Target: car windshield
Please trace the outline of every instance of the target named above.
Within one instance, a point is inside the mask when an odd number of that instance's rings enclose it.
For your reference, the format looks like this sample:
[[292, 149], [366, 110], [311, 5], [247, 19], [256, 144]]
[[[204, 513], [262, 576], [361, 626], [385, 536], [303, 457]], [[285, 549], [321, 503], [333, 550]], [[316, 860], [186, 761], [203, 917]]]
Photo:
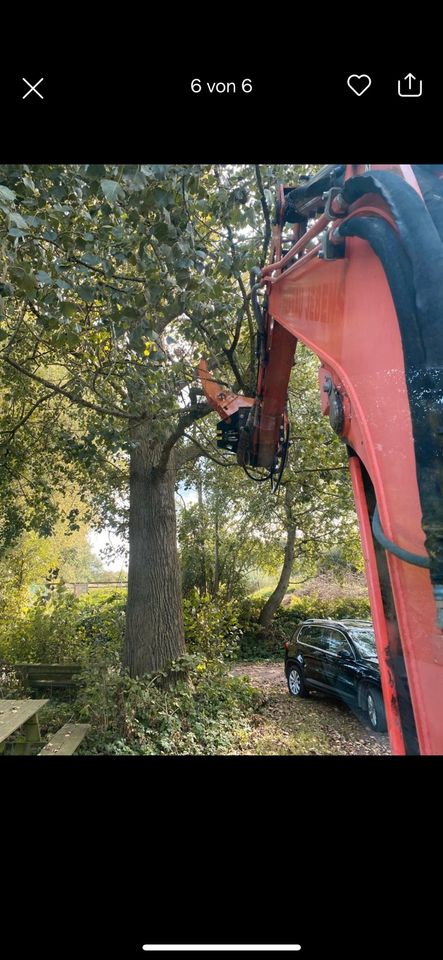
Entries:
[[366, 659], [377, 658], [377, 653], [375, 643], [375, 637], [373, 629], [369, 627], [365, 628], [352, 628], [350, 635], [355, 645], [360, 656]]

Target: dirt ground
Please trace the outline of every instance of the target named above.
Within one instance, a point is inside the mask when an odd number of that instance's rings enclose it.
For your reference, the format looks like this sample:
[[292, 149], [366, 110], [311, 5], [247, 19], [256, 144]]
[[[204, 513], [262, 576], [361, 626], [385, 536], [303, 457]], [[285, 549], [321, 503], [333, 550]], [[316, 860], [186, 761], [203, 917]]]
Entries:
[[245, 661], [235, 665], [230, 672], [236, 676], [247, 676], [253, 685], [261, 689], [264, 695], [264, 702], [253, 719], [253, 730], [241, 749], [241, 754], [258, 755], [341, 755], [390, 755], [388, 735], [373, 732], [363, 714], [356, 715], [344, 704], [315, 691], [308, 699], [293, 698], [289, 695], [282, 663]]

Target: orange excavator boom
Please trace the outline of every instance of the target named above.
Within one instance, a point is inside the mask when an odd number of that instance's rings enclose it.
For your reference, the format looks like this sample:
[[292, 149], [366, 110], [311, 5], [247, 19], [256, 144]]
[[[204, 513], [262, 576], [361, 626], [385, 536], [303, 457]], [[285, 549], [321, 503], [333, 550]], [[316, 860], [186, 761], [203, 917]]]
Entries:
[[[328, 165], [308, 182], [294, 188], [281, 188], [274, 227], [271, 262], [259, 273], [253, 286], [260, 342], [256, 397], [245, 398], [221, 388], [202, 363], [199, 371], [208, 401], [220, 415], [219, 444], [235, 453], [243, 467], [268, 470], [271, 479], [280, 478], [288, 447], [287, 388], [298, 339], [318, 356], [321, 408], [347, 449], [361, 538], [391, 746], [395, 754], [443, 754], [443, 206], [443, 166], [383, 165]], [[291, 249], [282, 251], [282, 227], [288, 222], [294, 226]], [[262, 308], [258, 304], [260, 289], [266, 294]]]

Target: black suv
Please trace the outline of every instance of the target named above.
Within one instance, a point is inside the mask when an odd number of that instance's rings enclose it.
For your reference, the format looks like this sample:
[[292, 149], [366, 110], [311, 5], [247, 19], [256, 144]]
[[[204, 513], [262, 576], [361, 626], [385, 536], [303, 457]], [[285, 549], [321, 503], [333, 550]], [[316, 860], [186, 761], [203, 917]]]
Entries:
[[380, 673], [375, 643], [374, 630], [371, 621], [355, 620], [306, 620], [297, 630], [292, 640], [285, 643], [285, 671], [290, 695], [304, 697], [308, 696], [311, 688], [330, 693], [342, 699], [352, 706], [364, 710], [373, 729], [379, 731], [386, 731], [386, 719], [381, 688]]

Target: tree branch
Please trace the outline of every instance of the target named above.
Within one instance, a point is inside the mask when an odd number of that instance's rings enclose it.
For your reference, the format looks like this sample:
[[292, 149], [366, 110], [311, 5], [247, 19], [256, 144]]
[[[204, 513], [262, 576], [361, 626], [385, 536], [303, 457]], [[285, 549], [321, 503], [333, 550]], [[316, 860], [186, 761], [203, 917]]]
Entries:
[[60, 386], [30, 371], [9, 357], [2, 354], [0, 358], [4, 362], [11, 366], [19, 372], [31, 379], [45, 386], [51, 390], [68, 398], [73, 403], [93, 410], [98, 413], [121, 418], [127, 420], [136, 420], [144, 418], [138, 417], [124, 412], [118, 409], [101, 407], [76, 395]]
[[[222, 352], [227, 359], [236, 380], [234, 384], [234, 392], [240, 390], [247, 393], [247, 391], [239, 369], [233, 355], [236, 344], [236, 335], [237, 337], [237, 342], [240, 334], [240, 330], [238, 327], [239, 321], [237, 321], [236, 329], [233, 342], [229, 348], [221, 347]], [[187, 312], [187, 315], [192, 322], [199, 328], [207, 339], [209, 347], [211, 345], [211, 335], [207, 330], [203, 322]], [[243, 318], [241, 318], [240, 327], [241, 329], [241, 322]], [[237, 335], [237, 328], [238, 330], [238, 337]]]
[[50, 391], [50, 392], [42, 396], [33, 404], [25, 415], [9, 430], [5, 431], [1, 431], [1, 433], [8, 433], [8, 440], [1, 443], [0, 446], [3, 446], [11, 441], [17, 432], [28, 420], [36, 409], [47, 400], [53, 396], [55, 391]]
[[196, 459], [201, 456], [202, 456], [221, 466], [226, 467], [238, 466], [237, 462], [229, 462], [218, 459], [211, 454], [194, 438], [185, 433], [182, 435], [191, 441], [194, 448], [188, 457], [184, 457], [181, 461], [180, 465], [190, 459]]
[[186, 430], [192, 423], [201, 418], [208, 415], [212, 410], [209, 404], [203, 403], [193, 408], [191, 407], [187, 412], [183, 412], [179, 419], [176, 427], [164, 444], [161, 456], [158, 464], [156, 468], [157, 472], [164, 472], [167, 466], [170, 454], [174, 446], [184, 435]]
[[[64, 259], [69, 263], [77, 264], [86, 268], [91, 272], [103, 276], [107, 279], [109, 275], [101, 268], [88, 264], [79, 258], [72, 256], [67, 256], [62, 245], [54, 241], [39, 235], [34, 234], [27, 239], [39, 240], [45, 243], [48, 243], [63, 251], [65, 255]], [[146, 282], [145, 278], [140, 278], [127, 275], [118, 274], [113, 271], [112, 276], [114, 279], [145, 284]], [[118, 290], [121, 288], [112, 288]]]
[[[251, 310], [250, 298], [246, 291], [244, 283], [241, 274], [238, 270], [233, 269], [232, 274], [235, 278], [239, 286], [248, 323], [250, 338], [250, 375], [252, 384], [255, 369], [255, 325], [252, 317]], [[229, 222], [225, 220], [224, 225], [227, 232], [233, 261], [233, 265], [236, 257], [236, 249], [232, 229]], [[215, 177], [219, 186], [221, 186], [220, 174], [216, 165], [214, 171]], [[243, 385], [242, 389], [248, 392]]]
[[253, 166], [255, 167], [256, 180], [260, 195], [261, 204], [265, 221], [265, 233], [263, 243], [262, 257], [260, 265], [262, 267], [265, 265], [267, 257], [267, 253], [272, 233], [270, 214], [264, 191], [260, 168], [261, 167], [257, 164]]

